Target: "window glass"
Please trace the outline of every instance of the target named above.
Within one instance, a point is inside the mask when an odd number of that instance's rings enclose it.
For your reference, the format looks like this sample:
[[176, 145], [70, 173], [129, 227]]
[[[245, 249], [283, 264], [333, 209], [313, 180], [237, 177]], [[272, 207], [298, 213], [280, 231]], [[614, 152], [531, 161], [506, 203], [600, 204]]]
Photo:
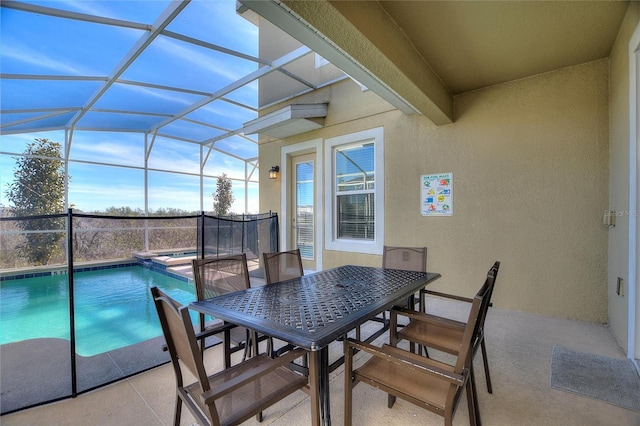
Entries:
[[332, 173], [327, 175], [325, 183], [328, 189], [325, 206], [327, 213], [325, 217], [329, 219], [325, 231], [325, 243], [328, 250], [348, 251], [381, 255], [383, 246], [384, 219], [383, 128], [377, 128], [325, 140], [325, 156], [333, 161], [331, 167]]
[[374, 166], [374, 142], [369, 142], [364, 144], [359, 144], [336, 148], [335, 164], [336, 176], [336, 192], [344, 192], [362, 190], [373, 190], [375, 173]]
[[375, 151], [373, 142], [367, 142], [335, 147], [335, 176], [337, 200], [336, 216], [337, 222], [337, 238], [375, 240], [375, 179]]
[[375, 194], [358, 194], [356, 195], [341, 195], [337, 197], [337, 237], [350, 239], [375, 240]]

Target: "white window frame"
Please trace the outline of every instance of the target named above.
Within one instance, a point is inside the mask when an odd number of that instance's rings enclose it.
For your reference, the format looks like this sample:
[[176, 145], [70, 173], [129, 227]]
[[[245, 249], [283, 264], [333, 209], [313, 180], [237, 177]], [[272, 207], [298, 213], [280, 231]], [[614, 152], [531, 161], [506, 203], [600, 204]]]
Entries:
[[[384, 241], [384, 127], [378, 127], [325, 140], [325, 157], [327, 164], [325, 176], [325, 227], [325, 249], [330, 250], [352, 252], [368, 254], [382, 254]], [[335, 148], [359, 142], [374, 142], [375, 170], [375, 235], [373, 240], [337, 239], [337, 215], [336, 211], [337, 205], [337, 195], [335, 189]]]
[[289, 225], [291, 221], [289, 208], [290, 198], [288, 181], [293, 172], [289, 168], [291, 156], [313, 153], [315, 154], [315, 174], [314, 178], [316, 183], [315, 192], [315, 220], [316, 226], [315, 231], [317, 239], [315, 251], [316, 265], [316, 270], [322, 270], [323, 260], [323, 252], [322, 248], [324, 235], [322, 231], [323, 223], [322, 219], [323, 207], [322, 185], [324, 181], [322, 178], [322, 167], [323, 161], [322, 139], [316, 139], [292, 145], [285, 146], [281, 148], [280, 169], [281, 188], [280, 223], [280, 250], [290, 250], [294, 248], [290, 246], [290, 233], [292, 231]]

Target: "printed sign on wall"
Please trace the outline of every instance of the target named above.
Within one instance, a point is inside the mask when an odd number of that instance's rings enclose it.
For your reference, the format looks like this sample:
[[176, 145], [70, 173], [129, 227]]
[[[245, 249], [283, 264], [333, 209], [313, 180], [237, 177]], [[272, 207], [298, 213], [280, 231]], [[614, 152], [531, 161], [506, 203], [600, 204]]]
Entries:
[[421, 214], [424, 216], [453, 216], [453, 193], [452, 189], [453, 177], [453, 173], [436, 173], [438, 174], [421, 175]]

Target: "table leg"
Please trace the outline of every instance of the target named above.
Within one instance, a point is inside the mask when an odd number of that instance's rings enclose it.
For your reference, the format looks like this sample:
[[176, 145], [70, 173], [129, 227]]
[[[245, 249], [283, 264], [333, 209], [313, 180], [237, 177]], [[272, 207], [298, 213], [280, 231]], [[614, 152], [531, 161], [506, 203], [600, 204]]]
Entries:
[[320, 410], [320, 371], [319, 367], [320, 361], [319, 353], [316, 351], [309, 351], [309, 380], [312, 424], [314, 426], [320, 426], [321, 417]]
[[312, 425], [318, 425], [331, 426], [330, 411], [329, 384], [328, 347], [325, 347], [318, 351], [310, 351], [309, 356], [309, 385], [311, 390], [310, 395], [311, 403]]
[[331, 426], [330, 407], [329, 376], [329, 365], [328, 346], [326, 346], [320, 350], [320, 371], [321, 391], [320, 395], [321, 399], [321, 408], [323, 420], [323, 424], [327, 426]]

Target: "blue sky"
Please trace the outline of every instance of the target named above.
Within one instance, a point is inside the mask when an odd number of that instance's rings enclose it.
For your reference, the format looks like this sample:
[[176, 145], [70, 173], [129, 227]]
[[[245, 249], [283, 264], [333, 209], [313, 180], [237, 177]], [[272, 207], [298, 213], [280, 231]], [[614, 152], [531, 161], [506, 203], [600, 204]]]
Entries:
[[[254, 61], [188, 43], [177, 38], [160, 36], [120, 75], [120, 80], [92, 107], [101, 110], [86, 113], [78, 123], [78, 128], [125, 129], [131, 131], [125, 132], [74, 130], [70, 153], [69, 173], [72, 178], [68, 201], [84, 211], [102, 210], [110, 206], [144, 208], [144, 135], [133, 131], [149, 128], [204, 98], [204, 94], [215, 92], [258, 68]], [[20, 79], [3, 78], [0, 84], [1, 117], [3, 125], [29, 133], [0, 135], [0, 203], [7, 206], [6, 189], [12, 180], [15, 155], [23, 152], [28, 142], [40, 136], [64, 144], [64, 130], [50, 130], [65, 125], [105, 82], [97, 80], [78, 81], [84, 77], [108, 77], [145, 32], [140, 29], [98, 24], [0, 8], [1, 26], [0, 70], [4, 74], [25, 74], [39, 76], [70, 76], [76, 80]], [[149, 168], [161, 170], [149, 172], [149, 208], [154, 209], [171, 207], [198, 211], [200, 177], [170, 172], [198, 174], [200, 170], [200, 149], [198, 144], [183, 142], [181, 138], [203, 141], [242, 127], [242, 123], [257, 117], [257, 81], [225, 95], [228, 101], [217, 100], [184, 116], [190, 121], [175, 121], [160, 131], [170, 137], [156, 137], [148, 159]], [[258, 29], [235, 12], [235, 0], [201, 1], [194, 0], [166, 28], [171, 32], [258, 57]], [[98, 15], [140, 24], [152, 24], [168, 5], [169, 1], [37, 1], [28, 3], [74, 12]], [[204, 173], [216, 176], [224, 171], [230, 178], [245, 179], [245, 162], [232, 157], [251, 158], [257, 157], [257, 145], [239, 135], [216, 143], [216, 149], [230, 152], [233, 157], [214, 151], [209, 154]], [[210, 210], [216, 182], [214, 178], [204, 178], [204, 209]], [[244, 211], [244, 183], [234, 181], [235, 211]], [[250, 198], [249, 212], [257, 212], [258, 185], [254, 182], [249, 190]], [[172, 87], [190, 90], [186, 93], [166, 89]], [[126, 82], [143, 82], [154, 86], [142, 86]], [[140, 114], [113, 113], [116, 111], [136, 112]], [[243, 108], [233, 102], [241, 103], [251, 108]]]
[[[140, 165], [143, 161], [142, 135], [132, 133], [107, 133], [112, 136], [116, 135], [125, 137], [122, 143], [104, 144], [96, 147], [92, 145], [89, 150], [79, 144], [72, 143], [72, 158], [76, 154], [81, 162], [71, 161], [69, 165], [69, 174], [71, 178], [69, 193], [69, 202], [84, 211], [104, 210], [108, 207], [121, 207], [144, 208], [144, 172]], [[195, 151], [157, 148], [158, 160], [149, 159], [150, 166], [154, 168], [166, 168], [171, 171], [149, 171], [149, 207], [154, 210], [171, 207], [189, 211], [199, 211], [200, 207], [199, 176], [174, 173], [180, 169], [184, 172], [196, 173], [199, 168], [199, 148], [191, 143], [187, 145]], [[3, 151], [10, 146], [21, 152], [34, 137], [40, 137], [64, 143], [64, 131], [54, 131], [34, 134], [0, 136], [0, 145]], [[2, 192], [0, 198], [2, 206], [10, 205], [6, 197], [7, 186], [12, 182], [15, 168], [14, 156], [3, 154], [0, 158], [0, 185]], [[228, 176], [234, 178], [244, 178], [244, 163], [222, 154], [214, 155], [207, 168], [224, 168]], [[233, 211], [238, 212], [244, 211], [244, 182], [233, 181], [233, 190], [236, 200]], [[216, 178], [204, 178], [204, 210], [211, 210], [212, 194], [216, 187]], [[256, 183], [250, 183], [250, 195], [249, 212], [258, 212], [258, 189]], [[98, 159], [105, 162], [122, 164], [121, 167], [92, 163]], [[140, 138], [139, 142], [135, 143], [134, 138]], [[106, 135], [100, 131], [99, 135]]]

